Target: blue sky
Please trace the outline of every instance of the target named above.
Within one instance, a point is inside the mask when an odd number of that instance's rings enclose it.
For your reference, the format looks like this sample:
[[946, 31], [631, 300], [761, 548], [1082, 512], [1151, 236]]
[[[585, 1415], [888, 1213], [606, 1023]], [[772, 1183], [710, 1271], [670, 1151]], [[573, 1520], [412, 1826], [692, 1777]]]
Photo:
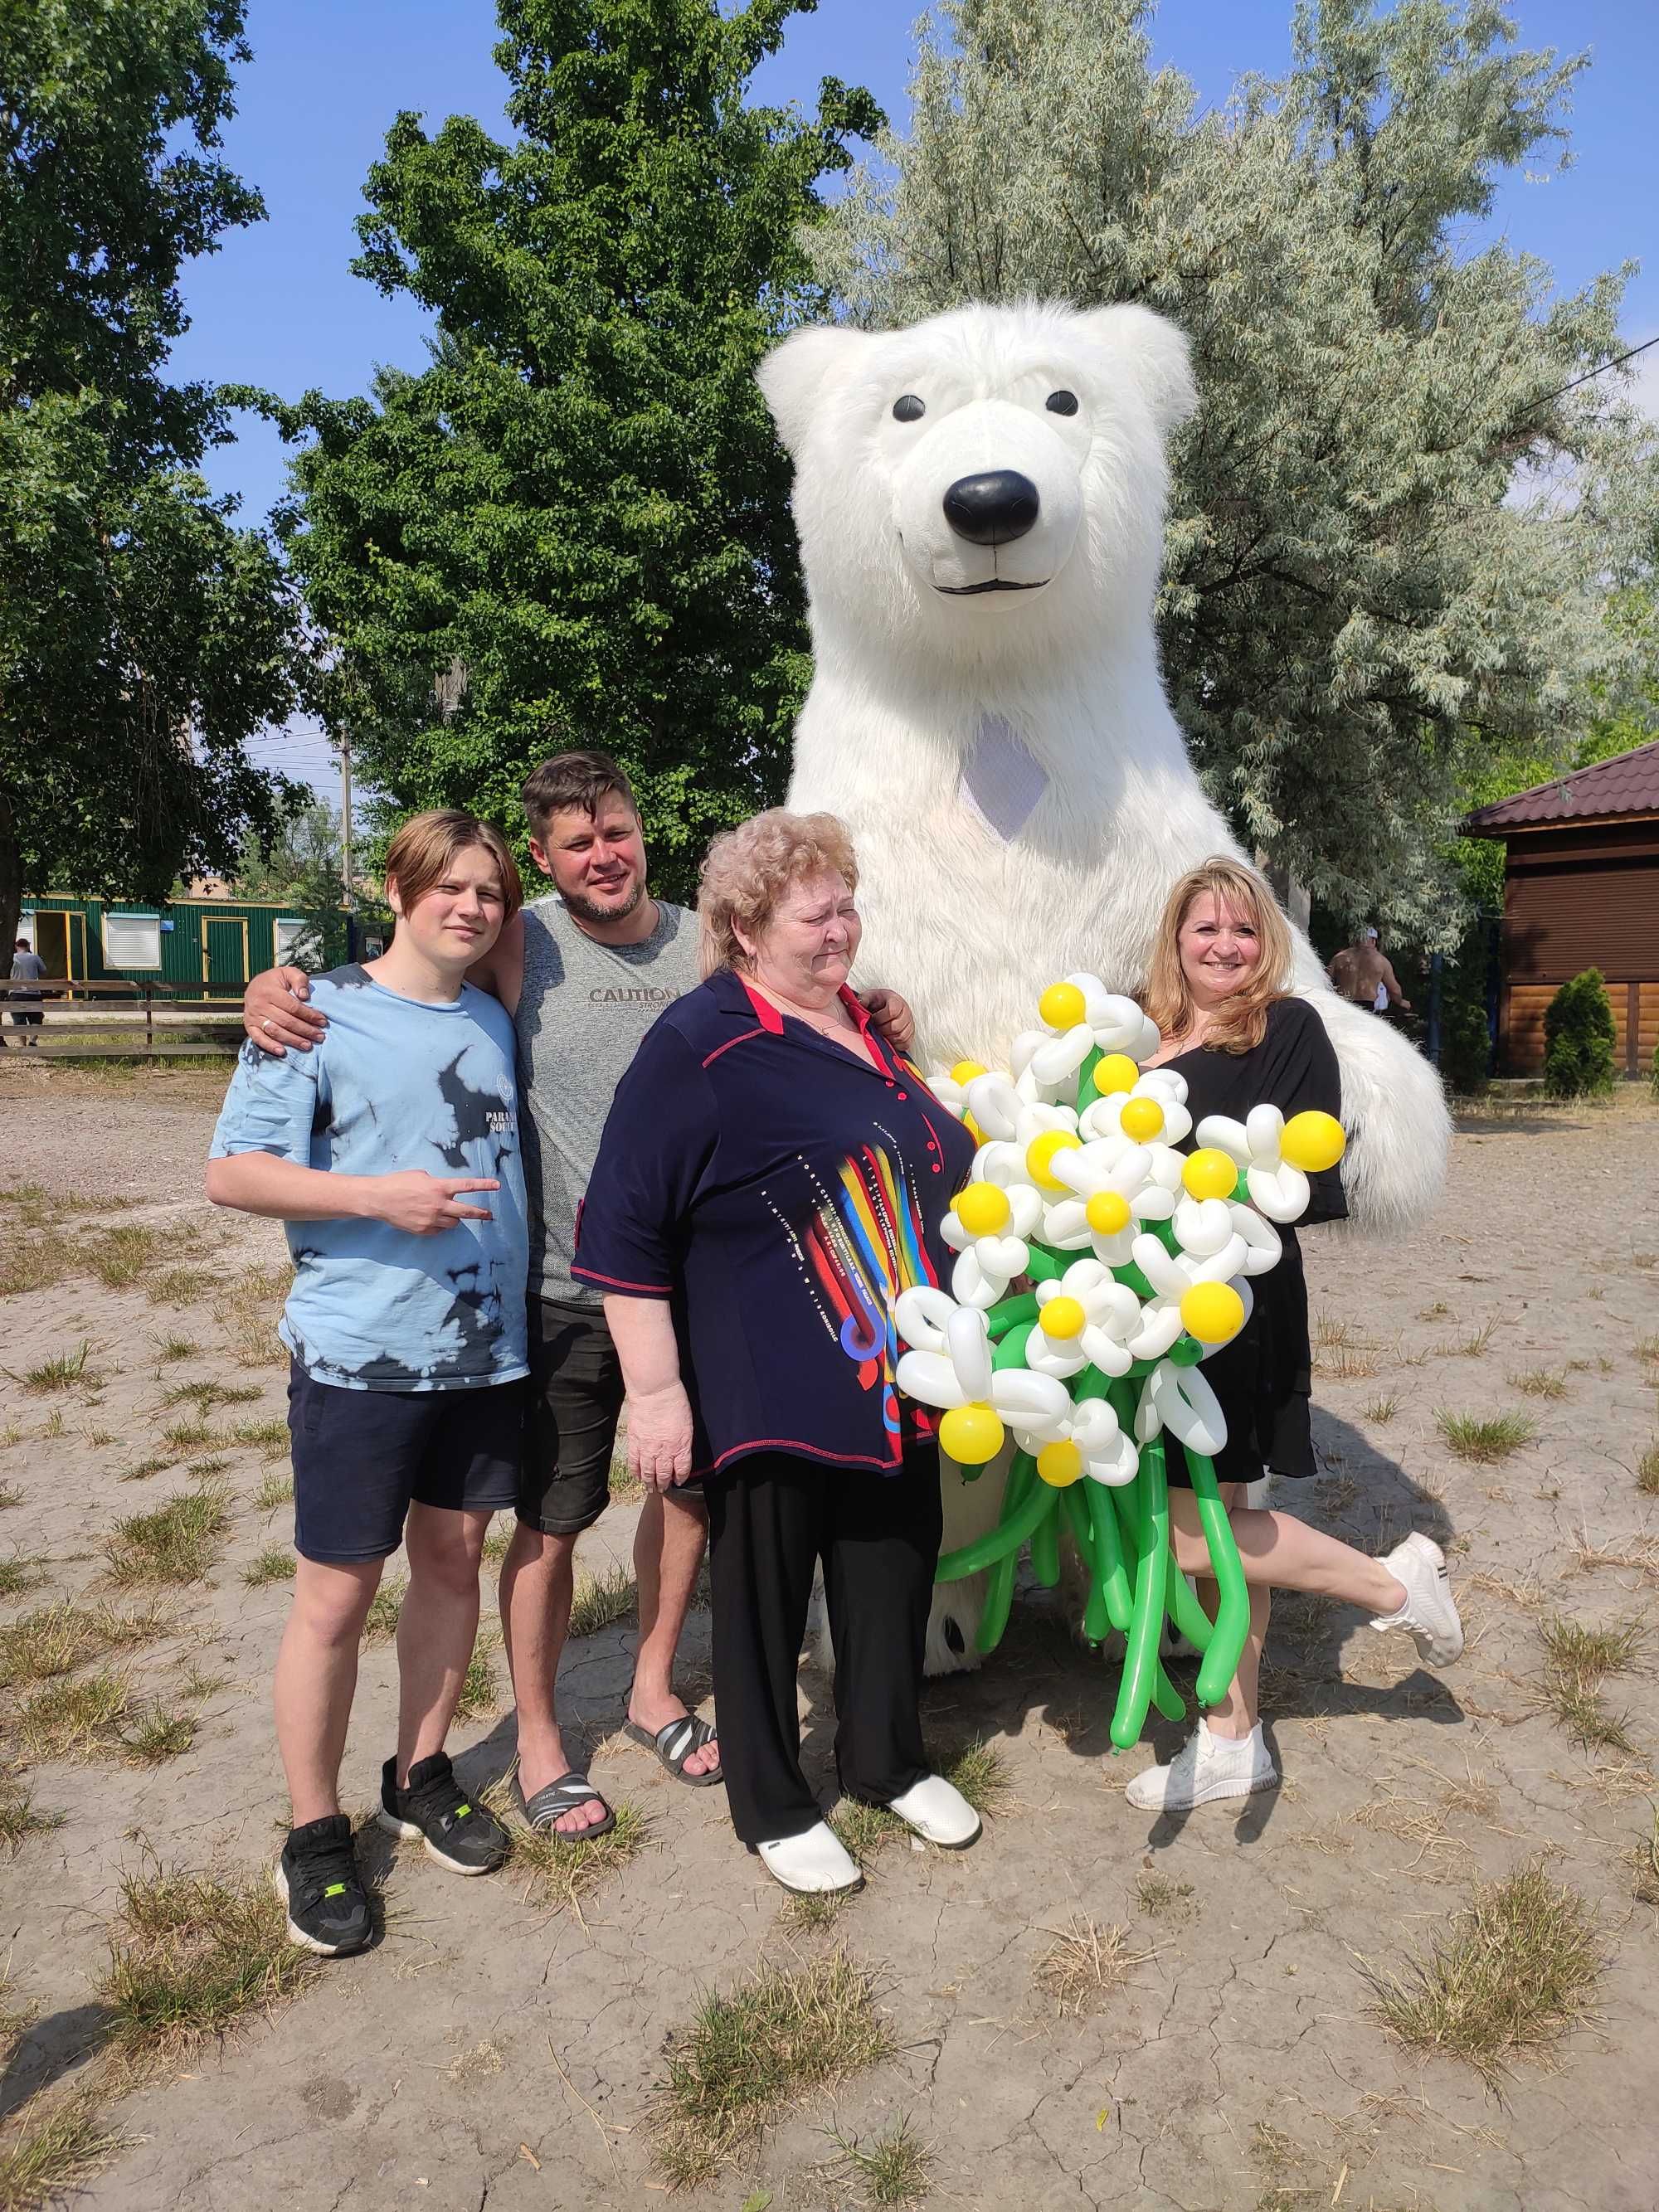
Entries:
[[[496, 32], [492, 0], [249, 0], [248, 32], [255, 58], [240, 76], [238, 114], [226, 133], [226, 157], [267, 199], [268, 222], [228, 237], [219, 253], [191, 266], [184, 287], [193, 325], [173, 354], [179, 375], [257, 383], [291, 398], [313, 386], [337, 398], [363, 391], [376, 363], [422, 366], [424, 317], [406, 298], [386, 299], [349, 272], [364, 178], [397, 112], [414, 108], [433, 126], [454, 112], [501, 129], [503, 82], [489, 58]], [[1628, 258], [1647, 263], [1626, 292], [1626, 327], [1633, 343], [1659, 331], [1659, 197], [1651, 175], [1655, 102], [1659, 92], [1659, 9], [1651, 0], [1516, 0], [1522, 44], [1592, 54], [1571, 113], [1574, 166], [1540, 181], [1507, 180], [1497, 210], [1497, 228], [1551, 264], [1564, 290]], [[793, 22], [786, 46], [756, 81], [761, 97], [811, 102], [823, 74], [867, 85], [902, 125], [914, 46], [903, 0], [821, 0], [817, 12]], [[1279, 72], [1288, 60], [1291, 0], [1163, 0], [1154, 27], [1154, 54], [1188, 75], [1206, 105], [1222, 102], [1242, 71]], [[246, 519], [258, 520], [283, 489], [284, 450], [265, 424], [244, 417], [241, 437], [210, 460], [214, 488], [241, 495]], [[270, 733], [253, 748], [260, 761], [331, 786], [329, 752], [319, 738], [299, 730]]]

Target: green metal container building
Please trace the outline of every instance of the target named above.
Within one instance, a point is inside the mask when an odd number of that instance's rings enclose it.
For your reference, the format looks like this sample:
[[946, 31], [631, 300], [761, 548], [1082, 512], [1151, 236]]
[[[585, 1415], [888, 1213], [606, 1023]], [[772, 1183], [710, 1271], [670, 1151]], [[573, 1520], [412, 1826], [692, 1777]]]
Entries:
[[93, 981], [106, 978], [163, 983], [179, 992], [206, 1000], [239, 998], [250, 976], [294, 956], [294, 946], [307, 927], [304, 917], [282, 903], [216, 899], [180, 900], [157, 904], [65, 894], [23, 898], [21, 933], [31, 939], [50, 975]]

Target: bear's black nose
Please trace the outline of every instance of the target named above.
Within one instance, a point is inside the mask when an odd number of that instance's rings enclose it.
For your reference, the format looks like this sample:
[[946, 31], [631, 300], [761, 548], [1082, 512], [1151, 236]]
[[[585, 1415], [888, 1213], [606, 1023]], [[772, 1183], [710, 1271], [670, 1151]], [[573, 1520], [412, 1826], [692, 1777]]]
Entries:
[[1037, 520], [1040, 502], [1037, 487], [1021, 473], [1002, 469], [957, 479], [944, 495], [943, 506], [950, 526], [956, 534], [976, 544], [994, 546], [1018, 539], [1028, 532]]

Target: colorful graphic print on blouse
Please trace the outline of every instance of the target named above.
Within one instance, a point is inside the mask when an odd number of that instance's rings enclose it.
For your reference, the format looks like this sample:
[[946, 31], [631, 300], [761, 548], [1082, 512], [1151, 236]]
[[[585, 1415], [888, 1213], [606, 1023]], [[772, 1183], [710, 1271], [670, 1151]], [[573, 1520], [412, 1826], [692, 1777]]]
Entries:
[[884, 1426], [896, 1460], [900, 1456], [901, 1416], [893, 1380], [900, 1351], [893, 1316], [894, 1302], [905, 1289], [937, 1281], [926, 1252], [918, 1194], [881, 1146], [867, 1146], [842, 1164], [838, 1188], [825, 1192], [805, 1233], [805, 1245], [811, 1271], [808, 1279], [827, 1326], [847, 1357], [857, 1363], [861, 1388], [881, 1386]]

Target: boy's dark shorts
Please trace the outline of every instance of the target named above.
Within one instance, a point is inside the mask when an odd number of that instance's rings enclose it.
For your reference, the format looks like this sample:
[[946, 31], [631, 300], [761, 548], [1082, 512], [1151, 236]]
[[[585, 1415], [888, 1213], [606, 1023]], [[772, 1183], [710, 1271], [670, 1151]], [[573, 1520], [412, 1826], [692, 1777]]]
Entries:
[[289, 1416], [295, 1481], [295, 1547], [302, 1557], [323, 1564], [349, 1564], [384, 1558], [398, 1548], [411, 1501], [443, 1510], [491, 1511], [514, 1504], [520, 1481], [525, 1400], [524, 1379], [482, 1387], [419, 1392], [352, 1389], [316, 1382], [296, 1362], [291, 1364]]
[[544, 1534], [574, 1534], [594, 1524], [608, 1503], [610, 1470], [624, 1391], [620, 1364], [602, 1310], [531, 1295], [528, 1300], [528, 1354], [531, 1370], [518, 1516], [521, 1522]]

